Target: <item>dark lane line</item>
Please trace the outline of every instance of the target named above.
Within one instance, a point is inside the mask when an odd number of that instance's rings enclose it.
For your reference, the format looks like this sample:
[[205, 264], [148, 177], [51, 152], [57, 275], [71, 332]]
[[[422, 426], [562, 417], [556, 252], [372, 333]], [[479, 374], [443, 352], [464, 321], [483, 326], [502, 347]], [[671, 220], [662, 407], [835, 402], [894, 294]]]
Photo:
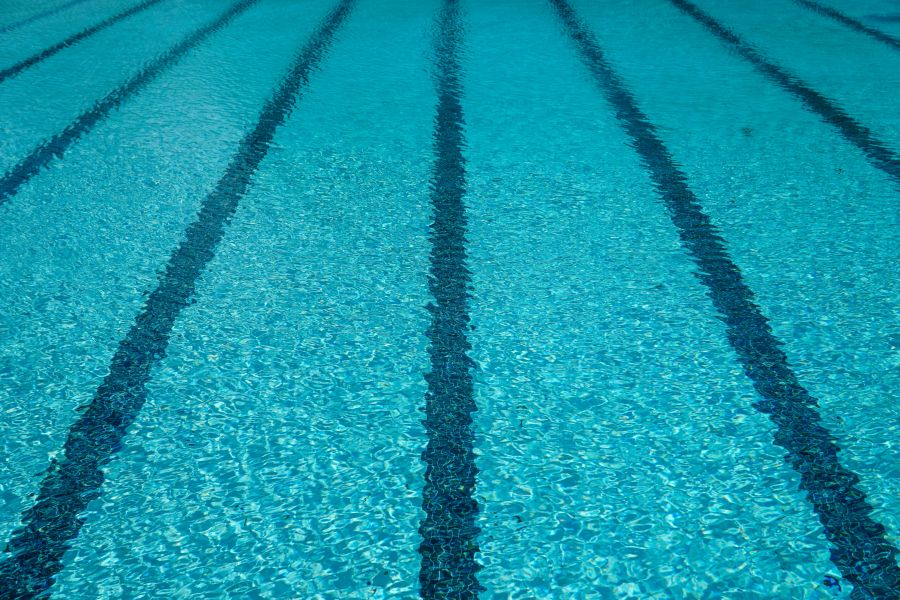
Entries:
[[833, 8], [811, 0], [794, 0], [800, 5], [819, 14], [832, 19], [858, 32], [862, 33], [895, 49], [900, 51], [900, 39], [894, 37], [886, 33], [865, 24]]
[[34, 55], [21, 61], [10, 67], [0, 70], [0, 83], [49, 58], [61, 51], [78, 43], [114, 25], [163, 1], [164, 0], [146, 0], [79, 32], [74, 34], [62, 41], [49, 47]]
[[255, 127], [245, 135], [224, 174], [202, 204], [196, 219], [186, 230], [184, 240], [173, 251], [157, 286], [152, 292], [111, 360], [109, 372], [82, 414], [70, 429], [61, 461], [50, 464], [35, 504], [23, 513], [23, 526], [15, 531], [6, 549], [10, 554], [0, 564], [0, 598], [26, 599], [45, 594], [62, 568], [62, 557], [85, 522], [79, 516], [91, 501], [99, 497], [104, 475], [101, 469], [122, 446], [128, 428], [137, 417], [146, 399], [146, 385], [153, 369], [165, 355], [174, 323], [193, 296], [197, 280], [213, 257], [217, 246], [242, 197], [251, 186], [253, 176], [267, 153], [277, 129], [285, 122], [309, 81], [310, 76], [325, 55], [337, 31], [351, 12], [355, 0], [342, 0], [326, 17], [294, 59], [290, 69], [263, 108]]
[[459, 0], [444, 0], [436, 34], [435, 47], [437, 102], [433, 139], [434, 162], [431, 183], [433, 218], [429, 235], [431, 244], [428, 286], [435, 302], [428, 304], [431, 322], [427, 332], [431, 370], [426, 376], [425, 425], [428, 441], [421, 457], [426, 466], [422, 505], [425, 515], [418, 530], [423, 539], [418, 551], [422, 557], [419, 576], [421, 597], [427, 599], [475, 600], [482, 588], [476, 578], [481, 566], [476, 562], [479, 529], [475, 522], [480, 507], [473, 497], [478, 470], [475, 463], [472, 413], [477, 410], [474, 400], [472, 371], [476, 365], [466, 353], [472, 348], [466, 336], [469, 326], [468, 302], [471, 277], [467, 265], [466, 237], [467, 219], [464, 197], [466, 188], [460, 50], [463, 33]]
[[71, 1], [49, 9], [19, 21], [0, 27], [0, 34], [6, 33], [15, 30], [42, 19], [52, 16], [90, 0], [71, 0]]
[[862, 151], [874, 166], [889, 175], [895, 183], [900, 184], [900, 158], [868, 128], [846, 113], [840, 105], [814, 89], [796, 76], [768, 60], [755, 48], [694, 4], [686, 0], [668, 0], [683, 12], [697, 21], [716, 37], [728, 45], [740, 56], [749, 62], [769, 79], [802, 101], [805, 106], [839, 131], [844, 138]]
[[753, 405], [776, 425], [775, 444], [787, 450], [786, 460], [800, 475], [801, 485], [814, 509], [832, 546], [831, 559], [846, 579], [855, 586], [854, 599], [869, 598], [888, 599], [900, 596], [900, 570], [896, 562], [897, 549], [886, 540], [884, 527], [873, 519], [864, 493], [856, 487], [859, 477], [839, 463], [839, 449], [832, 434], [821, 425], [816, 400], [800, 383], [767, 320], [754, 300], [754, 294], [743, 279], [741, 272], [728, 253], [725, 241], [687, 184], [687, 178], [621, 78], [605, 57], [595, 37], [583, 24], [567, 0], [550, 0], [586, 65], [614, 110], [652, 180], [686, 249], [699, 269], [694, 273], [707, 288], [709, 297], [726, 324], [728, 340], [761, 399]]
[[80, 115], [61, 131], [39, 145], [0, 178], [0, 206], [12, 198], [22, 186], [56, 158], [62, 158], [71, 145], [91, 130], [110, 113], [139, 92], [166, 70], [174, 65], [189, 52], [205, 41], [212, 35], [228, 25], [232, 20], [258, 2], [260, 0], [239, 0], [216, 19], [189, 35], [162, 55], [143, 68], [134, 76], [98, 101], [88, 110]]

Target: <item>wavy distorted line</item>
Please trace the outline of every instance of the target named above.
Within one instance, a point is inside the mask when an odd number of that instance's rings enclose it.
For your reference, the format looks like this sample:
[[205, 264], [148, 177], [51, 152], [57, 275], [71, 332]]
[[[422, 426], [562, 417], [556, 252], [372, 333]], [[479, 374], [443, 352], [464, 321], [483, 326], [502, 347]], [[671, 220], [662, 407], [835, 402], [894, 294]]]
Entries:
[[0, 177], [0, 206], [16, 195], [20, 188], [55, 160], [61, 159], [72, 145], [101, 122], [114, 110], [129, 100], [190, 52], [227, 25], [240, 14], [259, 2], [259, 0], [238, 0], [217, 18], [196, 30], [156, 59], [144, 67], [128, 80], [110, 92], [59, 132], [37, 146], [24, 158]]
[[46, 60], [65, 49], [69, 48], [118, 23], [158, 4], [165, 0], [145, 0], [138, 4], [105, 19], [96, 24], [76, 33], [61, 41], [7, 68], [0, 70], [0, 83], [1, 83]]
[[350, 14], [356, 0], [342, 0], [328, 14], [293, 60], [291, 67], [262, 109], [255, 127], [244, 136], [222, 177], [203, 202], [195, 220], [188, 226], [183, 240], [172, 252], [156, 287], [150, 294], [125, 337], [121, 340], [109, 366], [109, 372], [80, 416], [70, 429], [59, 461], [52, 464], [41, 484], [37, 499], [23, 514], [23, 526], [16, 530], [6, 548], [8, 555], [0, 564], [0, 597], [22, 599], [44, 597], [54, 582], [54, 577], [63, 568], [62, 557], [85, 523], [80, 516], [90, 502], [98, 496], [105, 477], [101, 468], [111, 460], [122, 445], [128, 428], [137, 417], [146, 399], [146, 385], [153, 369], [165, 356], [173, 326], [195, 293], [196, 282], [212, 258], [229, 222], [268, 151], [277, 130], [288, 118], [314, 70], [325, 56], [337, 31]]
[[482, 589], [476, 576], [481, 567], [477, 562], [479, 528], [475, 525], [480, 506], [474, 496], [478, 470], [475, 462], [473, 420], [472, 415], [476, 410], [472, 372], [474, 364], [468, 353], [471, 348], [467, 335], [470, 324], [468, 304], [471, 279], [467, 264], [466, 236], [467, 218], [464, 200], [466, 185], [463, 112], [461, 102], [462, 84], [460, 58], [463, 30], [459, 0], [443, 0], [435, 39], [435, 71], [437, 102], [433, 138], [434, 160], [430, 184], [433, 218], [429, 233], [430, 244], [428, 288], [433, 300], [427, 307], [432, 317], [427, 333], [431, 370], [426, 375], [425, 418], [424, 423], [428, 440], [421, 457], [426, 467], [422, 505], [425, 515], [419, 527], [421, 564], [419, 573], [420, 595], [427, 600], [447, 599], [474, 600]]
[[46, 10], [16, 22], [0, 27], [0, 34], [7, 33], [26, 26], [39, 20], [53, 16], [78, 5], [93, 0], [72, 0], [57, 6]]
[[688, 185], [688, 180], [623, 79], [607, 59], [595, 36], [583, 23], [567, 0], [550, 0], [586, 66], [615, 112], [616, 118], [629, 137], [666, 208], [683, 246], [698, 268], [695, 275], [706, 288], [715, 308], [726, 324], [727, 338], [744, 370], [761, 399], [754, 407], [769, 418], [776, 427], [774, 443], [787, 451], [786, 461], [800, 476], [801, 484], [832, 546], [831, 559], [847, 580], [855, 586], [854, 599], [872, 598], [895, 598], [900, 591], [900, 568], [895, 561], [899, 551], [888, 541], [884, 526], [875, 521], [865, 495], [858, 487], [859, 477], [840, 463], [834, 436], [822, 426], [816, 400], [803, 386], [789, 364], [787, 357], [740, 270], [729, 254], [726, 242]]
[[896, 183], [900, 185], [900, 158], [880, 139], [868, 128], [847, 113], [838, 103], [819, 92], [795, 75], [775, 63], [770, 61], [757, 49], [699, 7], [688, 0], [668, 0], [674, 6], [706, 28], [712, 35], [731, 48], [741, 57], [751, 64], [768, 79], [800, 100], [804, 106], [838, 131], [845, 140], [854, 145], [868, 158], [871, 164], [885, 173]]
[[821, 15], [825, 16], [858, 32], [868, 36], [897, 50], [900, 50], [900, 39], [892, 36], [887, 33], [865, 24], [861, 21], [843, 13], [832, 7], [810, 0], [794, 0], [800, 5]]

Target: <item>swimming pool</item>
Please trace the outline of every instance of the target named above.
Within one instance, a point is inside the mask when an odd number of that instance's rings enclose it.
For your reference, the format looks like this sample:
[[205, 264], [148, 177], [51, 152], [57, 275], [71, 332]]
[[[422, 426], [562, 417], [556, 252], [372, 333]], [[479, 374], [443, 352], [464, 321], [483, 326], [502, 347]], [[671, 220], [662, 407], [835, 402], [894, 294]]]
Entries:
[[424, 0], [7, 0], [0, 8], [0, 437], [1, 598], [895, 598], [900, 597], [900, 461], [898, 457], [898, 192], [900, 188], [900, 7], [895, 0], [640, 0]]

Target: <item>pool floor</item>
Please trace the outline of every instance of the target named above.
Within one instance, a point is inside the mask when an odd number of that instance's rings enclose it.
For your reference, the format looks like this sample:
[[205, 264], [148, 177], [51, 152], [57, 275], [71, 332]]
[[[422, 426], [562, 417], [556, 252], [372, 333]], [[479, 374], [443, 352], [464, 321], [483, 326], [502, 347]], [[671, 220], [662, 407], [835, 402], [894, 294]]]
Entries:
[[896, 0], [423, 0], [7, 0], [0, 4], [0, 531], [0, 598], [599, 599], [900, 599], [900, 327], [896, 272], [900, 259], [900, 8]]

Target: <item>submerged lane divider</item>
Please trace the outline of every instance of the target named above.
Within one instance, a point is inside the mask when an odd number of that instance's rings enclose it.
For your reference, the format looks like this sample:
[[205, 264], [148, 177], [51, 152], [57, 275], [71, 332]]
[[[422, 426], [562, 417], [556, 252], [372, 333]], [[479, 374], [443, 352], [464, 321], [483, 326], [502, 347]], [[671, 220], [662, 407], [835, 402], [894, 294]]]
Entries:
[[739, 55], [755, 67], [770, 80], [799, 99], [811, 111], [817, 114], [825, 121], [837, 129], [845, 139], [860, 149], [875, 167], [881, 170], [891, 177], [895, 183], [900, 184], [900, 158], [875, 136], [872, 131], [847, 114], [839, 104], [815, 90], [799, 78], [767, 59], [755, 48], [694, 4], [687, 0], [668, 0], [683, 12], [697, 21], [722, 42], [728, 45]]
[[895, 562], [898, 551], [886, 540], [884, 527], [873, 519], [864, 493], [857, 488], [859, 477], [839, 463], [839, 449], [832, 435], [821, 424], [816, 401], [799, 382], [766, 318], [754, 301], [754, 295], [728, 253], [725, 242], [687, 183], [687, 179], [620, 76], [606, 59], [595, 37], [582, 23], [567, 0], [550, 0], [589, 70], [614, 110], [621, 125], [630, 138], [666, 207], [683, 245], [697, 266], [696, 276], [707, 287], [709, 297], [726, 324], [727, 337], [747, 376], [762, 399], [753, 406], [769, 417], [776, 427], [774, 442], [787, 451], [786, 460], [800, 475], [801, 483], [832, 545], [831, 558], [846, 579], [858, 589], [853, 598], [895, 599], [900, 593], [900, 570]]
[[476, 561], [479, 529], [475, 523], [480, 507], [473, 496], [478, 471], [475, 462], [472, 412], [477, 411], [473, 396], [473, 362], [467, 354], [471, 347], [467, 337], [469, 326], [468, 302], [471, 279], [467, 268], [466, 237], [467, 219], [464, 198], [466, 186], [460, 56], [460, 47], [463, 31], [458, 0], [443, 0], [435, 43], [437, 103], [433, 139], [434, 162], [431, 183], [433, 218], [429, 236], [431, 244], [428, 286], [434, 301], [427, 306], [432, 319], [427, 332], [431, 370], [426, 376], [425, 425], [428, 441], [421, 457], [426, 466], [422, 506], [426, 515], [418, 528], [423, 540], [418, 550], [422, 557], [419, 576], [421, 597], [427, 599], [474, 600], [482, 589], [476, 577], [480, 567]]
[[833, 8], [811, 0], [795, 0], [798, 4], [812, 11], [827, 17], [848, 27], [858, 32], [862, 33], [895, 49], [900, 51], [900, 39], [894, 37], [886, 33], [865, 24]]
[[217, 18], [189, 35], [158, 58], [143, 68], [130, 79], [96, 102], [90, 109], [83, 113], [61, 131], [33, 149], [29, 154], [0, 178], [0, 205], [11, 199], [24, 184], [57, 158], [61, 158], [72, 144], [88, 132], [111, 112], [135, 95], [166, 70], [174, 65], [188, 53], [232, 21], [260, 0], [239, 0]]
[[49, 58], [61, 51], [78, 43], [97, 33], [106, 29], [163, 1], [164, 0], [145, 0], [140, 3], [79, 32], [74, 34], [62, 41], [47, 48], [42, 51], [23, 60], [10, 67], [0, 70], [0, 83]]
[[74, 0], [46, 10], [16, 22], [0, 27], [0, 35], [25, 26], [42, 19], [52, 16], [90, 0]]
[[276, 131], [286, 120], [308, 82], [312, 72], [324, 57], [337, 31], [351, 12], [356, 0], [342, 0], [327, 16], [295, 58], [288, 72], [264, 106], [255, 127], [245, 135], [224, 174], [202, 204], [195, 221], [187, 228], [183, 241], [173, 251], [157, 286], [152, 292], [111, 360], [109, 372], [82, 414], [70, 429], [64, 448], [63, 458], [50, 466], [34, 505], [23, 513], [23, 526], [15, 531], [6, 549], [11, 554], [0, 563], [0, 598], [28, 599], [45, 594], [62, 568], [62, 556], [85, 523], [79, 516], [91, 501], [99, 496], [104, 479], [102, 468], [121, 447], [128, 428], [138, 415], [146, 399], [146, 385], [153, 369], [165, 355], [174, 323], [195, 292], [196, 281], [213, 257], [217, 246], [242, 197], [252, 184], [252, 178], [268, 151]]

